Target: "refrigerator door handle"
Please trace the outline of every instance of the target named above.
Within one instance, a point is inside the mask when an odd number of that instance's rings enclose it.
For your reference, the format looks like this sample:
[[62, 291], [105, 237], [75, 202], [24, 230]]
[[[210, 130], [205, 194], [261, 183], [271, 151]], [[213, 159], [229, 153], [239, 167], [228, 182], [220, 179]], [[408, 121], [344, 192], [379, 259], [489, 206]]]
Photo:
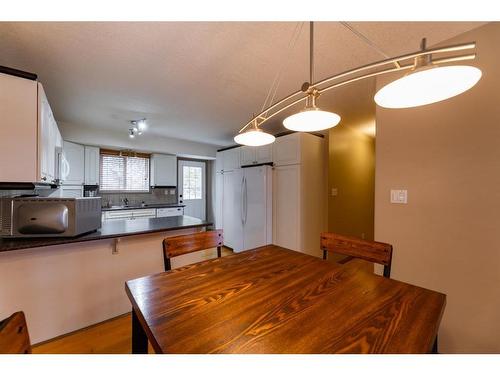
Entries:
[[241, 220], [243, 226], [244, 224], [244, 186], [245, 178], [243, 175], [242, 179], [240, 191], [241, 195], [241, 202], [240, 200], [241, 206], [240, 216]]
[[244, 181], [245, 191], [245, 210], [244, 223], [245, 225], [247, 221], [248, 211], [248, 194], [247, 181], [246, 176]]

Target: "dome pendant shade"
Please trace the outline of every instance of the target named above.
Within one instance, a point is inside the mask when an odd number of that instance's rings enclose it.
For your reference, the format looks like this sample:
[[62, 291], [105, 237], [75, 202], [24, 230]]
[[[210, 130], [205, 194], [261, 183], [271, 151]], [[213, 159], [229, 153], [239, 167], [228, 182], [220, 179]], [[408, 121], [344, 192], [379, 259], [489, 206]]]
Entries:
[[307, 132], [324, 130], [336, 126], [340, 121], [340, 116], [335, 113], [324, 111], [315, 107], [313, 108], [308, 108], [298, 113], [292, 115], [283, 120], [283, 124], [288, 130]]
[[261, 146], [269, 144], [275, 142], [275, 137], [272, 135], [263, 131], [260, 129], [252, 128], [252, 129], [239, 134], [234, 137], [234, 140], [236, 143], [248, 146]]
[[471, 88], [480, 80], [482, 73], [480, 69], [472, 66], [462, 66], [451, 66], [424, 68], [419, 69], [401, 78], [386, 85], [379, 90], [374, 97], [375, 102], [381, 107], [390, 108], [407, 108], [425, 105], [441, 101], [460, 94]]

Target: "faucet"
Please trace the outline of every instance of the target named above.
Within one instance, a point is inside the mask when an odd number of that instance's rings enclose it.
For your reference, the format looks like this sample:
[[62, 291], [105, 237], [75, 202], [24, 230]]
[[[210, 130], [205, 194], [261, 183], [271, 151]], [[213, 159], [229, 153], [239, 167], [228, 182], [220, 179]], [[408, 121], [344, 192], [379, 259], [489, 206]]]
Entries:
[[129, 203], [128, 198], [124, 197], [126, 198], [122, 198], [124, 199], [122, 200], [125, 206], [128, 206]]

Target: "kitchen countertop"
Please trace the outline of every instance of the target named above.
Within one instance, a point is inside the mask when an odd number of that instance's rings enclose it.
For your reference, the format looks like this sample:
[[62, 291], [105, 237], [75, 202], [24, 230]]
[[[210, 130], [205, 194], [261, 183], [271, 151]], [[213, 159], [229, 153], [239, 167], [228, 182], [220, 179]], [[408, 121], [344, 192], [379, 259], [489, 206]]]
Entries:
[[104, 221], [101, 228], [96, 231], [75, 237], [65, 238], [18, 238], [14, 239], [6, 238], [0, 239], [0, 252], [64, 244], [115, 238], [143, 234], [181, 229], [212, 226], [211, 222], [188, 216], [175, 216], [169, 217], [144, 219], [124, 220]]
[[141, 209], [162, 208], [170, 208], [181, 207], [185, 207], [185, 205], [183, 204], [148, 204], [144, 206], [138, 205], [140, 206], [115, 206], [107, 207], [103, 206], [101, 211], [107, 211], [126, 210]]

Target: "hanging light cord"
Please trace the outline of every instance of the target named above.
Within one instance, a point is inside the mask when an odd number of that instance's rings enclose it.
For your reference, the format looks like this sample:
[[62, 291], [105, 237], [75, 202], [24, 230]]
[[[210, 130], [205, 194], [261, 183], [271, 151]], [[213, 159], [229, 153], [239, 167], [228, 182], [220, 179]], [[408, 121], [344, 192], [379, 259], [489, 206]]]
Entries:
[[[283, 59], [282, 63], [273, 80], [261, 109], [262, 113], [266, 107], [270, 106], [273, 102], [275, 98], [283, 76], [283, 73], [291, 60], [290, 57], [291, 54], [294, 49], [300, 35], [303, 27], [303, 22], [296, 23], [296, 25], [289, 42], [287, 48], [286, 53]], [[267, 112], [263, 114], [266, 116]]]
[[314, 82], [314, 23], [312, 20], [310, 23], [310, 30], [309, 34], [310, 40], [310, 72], [309, 76], [310, 80], [310, 84], [311, 86]]
[[[373, 49], [383, 56], [387, 58], [391, 57], [386, 53], [378, 46], [372, 41], [358, 30], [351, 25], [347, 22], [340, 21], [340, 25], [341, 24], [361, 39]], [[400, 65], [396, 60], [394, 63], [396, 67], [400, 68]]]

